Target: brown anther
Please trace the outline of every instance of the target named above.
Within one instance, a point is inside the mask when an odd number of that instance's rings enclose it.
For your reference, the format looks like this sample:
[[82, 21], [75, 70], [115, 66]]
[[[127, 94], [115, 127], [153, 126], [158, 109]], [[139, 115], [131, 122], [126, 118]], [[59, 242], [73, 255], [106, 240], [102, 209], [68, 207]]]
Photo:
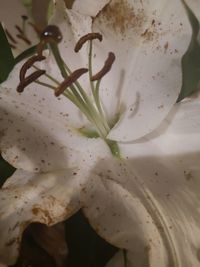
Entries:
[[35, 55], [33, 56], [26, 61], [23, 65], [20, 71], [20, 81], [21, 83], [24, 79], [25, 81], [25, 76], [28, 69], [32, 67], [35, 62], [44, 60], [45, 58], [44, 56], [40, 55]]
[[67, 79], [63, 81], [55, 91], [55, 96], [57, 97], [59, 96], [64, 92], [66, 88], [70, 86], [82, 75], [87, 72], [88, 72], [88, 69], [86, 68], [82, 68], [75, 70]]
[[42, 32], [40, 35], [41, 40], [45, 42], [46, 43], [52, 42], [59, 43], [61, 42], [62, 38], [62, 33], [61, 33], [59, 28], [55, 25], [48, 25]]
[[22, 35], [24, 34], [22, 29], [17, 25], [15, 25], [15, 27], [21, 36]]
[[22, 15], [21, 17], [24, 21], [28, 20], [28, 17], [26, 15]]
[[35, 72], [31, 74], [22, 81], [20, 83], [17, 88], [17, 92], [21, 93], [22, 92], [23, 92], [25, 87], [28, 86], [28, 85], [36, 80], [46, 72], [45, 70], [39, 70], [35, 71]]
[[114, 63], [115, 59], [115, 54], [113, 52], [109, 52], [108, 57], [105, 62], [103, 68], [97, 73], [91, 77], [91, 81], [94, 81], [99, 80], [110, 71], [111, 68], [113, 63]]
[[90, 41], [95, 39], [99, 39], [97, 40], [102, 41], [102, 35], [99, 33], [89, 33], [85, 35], [80, 38], [76, 45], [74, 49], [75, 52], [78, 52], [82, 47], [85, 42]]
[[7, 36], [10, 40], [12, 42], [15, 44], [17, 44], [17, 42], [7, 29], [5, 29], [5, 32]]
[[15, 35], [20, 39], [23, 40], [26, 44], [31, 45], [31, 41], [26, 37], [23, 35], [19, 34]]

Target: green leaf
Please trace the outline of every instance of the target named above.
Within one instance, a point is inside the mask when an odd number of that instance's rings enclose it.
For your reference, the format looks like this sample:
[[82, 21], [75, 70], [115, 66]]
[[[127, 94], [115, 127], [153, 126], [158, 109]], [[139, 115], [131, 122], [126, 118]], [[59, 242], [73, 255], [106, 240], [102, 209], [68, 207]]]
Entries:
[[108, 261], [112, 258], [119, 249], [115, 247], [108, 243], [97, 234], [89, 224], [87, 219], [81, 210], [67, 220], [66, 221], [66, 236], [69, 252], [69, 266], [78, 267], [82, 266], [91, 267], [104, 267]]
[[16, 64], [25, 59], [33, 55], [34, 53], [35, 55], [36, 49], [37, 46], [35, 46], [37, 45], [33, 46], [27, 49], [17, 56], [14, 61], [14, 64]]
[[182, 72], [183, 76], [181, 92], [180, 93], [177, 102], [179, 102], [183, 99], [187, 97], [198, 90], [199, 90], [198, 85], [200, 81], [200, 45], [198, 41], [198, 36], [200, 28], [200, 25], [198, 20], [192, 11], [187, 5], [184, 0], [183, 2], [192, 28], [192, 36], [190, 44], [188, 49], [184, 55], [182, 59]]
[[11, 48], [8, 41], [2, 25], [0, 22], [0, 82], [1, 84], [4, 80], [5, 81], [13, 67], [14, 67], [14, 58], [12, 53]]
[[15, 169], [13, 166], [12, 166], [1, 157], [1, 154], [0, 157], [0, 189], [4, 183], [7, 179], [8, 178], [14, 173]]
[[[30, 57], [36, 53], [37, 45], [35, 45], [27, 49], [17, 56], [14, 61], [15, 63], [15, 65], [21, 61], [29, 57]], [[45, 46], [44, 49], [47, 49], [48, 47], [49, 46]]]

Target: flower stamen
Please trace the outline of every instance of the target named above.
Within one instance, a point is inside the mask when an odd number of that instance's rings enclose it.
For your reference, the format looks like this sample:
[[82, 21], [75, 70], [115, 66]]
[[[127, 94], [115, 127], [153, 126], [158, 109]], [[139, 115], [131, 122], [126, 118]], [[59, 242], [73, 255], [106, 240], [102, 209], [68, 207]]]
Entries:
[[105, 62], [103, 68], [97, 73], [91, 77], [91, 81], [94, 81], [99, 80], [109, 72], [111, 68], [113, 63], [114, 63], [115, 59], [115, 54], [113, 52], [109, 52], [108, 57]]
[[15, 25], [15, 27], [19, 33], [19, 34], [23, 35], [24, 33], [22, 29], [19, 27], [21, 26]]
[[[88, 57], [89, 59], [88, 64], [88, 68], [79, 68], [72, 72], [69, 66], [64, 61], [60, 53], [58, 43], [60, 43], [62, 39], [62, 35], [58, 27], [54, 25], [49, 25], [42, 31], [40, 31], [40, 38], [41, 40], [36, 49], [37, 54], [31, 57], [22, 67], [20, 73], [20, 83], [17, 88], [17, 92], [22, 92], [26, 86], [33, 82], [54, 90], [55, 97], [62, 95], [67, 98], [82, 112], [95, 128], [96, 132], [96, 136], [101, 137], [109, 147], [111, 152], [115, 156], [120, 157], [120, 153], [118, 145], [115, 141], [110, 141], [107, 137], [111, 129], [111, 125], [101, 104], [99, 92], [101, 79], [111, 69], [112, 65], [115, 60], [115, 56], [113, 52], [109, 53], [102, 69], [94, 75], [92, 73], [92, 44], [94, 39], [98, 39], [100, 42], [103, 39], [101, 33], [89, 33], [80, 38], [74, 49], [76, 53], [80, 50], [86, 41], [90, 41], [90, 47]], [[62, 82], [57, 81], [56, 79], [52, 77], [43, 70], [34, 65], [35, 62], [44, 60], [43, 51], [48, 47], [50, 48], [63, 78]], [[88, 95], [78, 80], [85, 72], [89, 72], [89, 79], [92, 91], [92, 95]], [[43, 81], [37, 80], [43, 74], [57, 85], [49, 84]], [[27, 70], [33, 66], [36, 70], [35, 72], [26, 77]], [[96, 83], [92, 81], [97, 81]]]
[[79, 51], [82, 47], [85, 42], [94, 40], [95, 39], [99, 39], [97, 40], [102, 41], [102, 39], [103, 39], [101, 34], [99, 33], [89, 33], [85, 35], [80, 38], [75, 47], [74, 50], [76, 53], [79, 52]]
[[19, 34], [15, 35], [19, 38], [17, 39], [20, 39], [24, 41], [27, 45], [31, 45], [31, 42], [28, 38], [21, 34]]
[[63, 81], [55, 91], [55, 96], [57, 97], [59, 96], [64, 92], [66, 88], [71, 86], [80, 76], [89, 71], [88, 70], [87, 68], [81, 68], [79, 69], [78, 69], [71, 73], [71, 74], [67, 79]]
[[15, 25], [16, 30], [17, 28], [18, 34], [16, 36], [20, 39], [22, 40], [29, 45], [31, 45], [31, 42], [27, 37], [24, 30], [19, 26], [17, 25]]
[[22, 92], [23, 92], [25, 87], [26, 87], [30, 84], [36, 80], [46, 72], [45, 70], [38, 70], [28, 76], [22, 81], [20, 83], [17, 88], [17, 92], [21, 93]]
[[27, 60], [23, 65], [20, 71], [20, 76], [19, 74], [20, 80], [21, 83], [25, 78], [26, 73], [28, 69], [32, 67], [35, 62], [44, 60], [45, 58], [45, 56], [39, 55], [34, 55], [34, 56]]
[[32, 67], [35, 62], [41, 61], [45, 59], [45, 57], [41, 55], [34, 55], [25, 62], [22, 67], [20, 71], [19, 78], [20, 78], [20, 82], [17, 88], [17, 92], [23, 92], [25, 87], [36, 80], [46, 72], [45, 70], [37, 70], [31, 74], [29, 76], [25, 77], [26, 74], [28, 69]]
[[13, 44], [17, 44], [17, 41], [15, 39], [7, 29], [5, 29], [5, 32], [7, 36]]
[[26, 23], [28, 19], [29, 18], [25, 15], [23, 15], [21, 16], [22, 20], [22, 26], [23, 34], [26, 35], [26, 27], [27, 23]]

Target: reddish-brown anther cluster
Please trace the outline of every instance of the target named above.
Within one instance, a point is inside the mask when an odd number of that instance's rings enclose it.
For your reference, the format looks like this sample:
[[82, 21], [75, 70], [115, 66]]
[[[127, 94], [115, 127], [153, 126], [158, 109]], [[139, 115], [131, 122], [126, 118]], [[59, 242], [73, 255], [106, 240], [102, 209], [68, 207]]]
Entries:
[[17, 88], [17, 91], [21, 93], [22, 92], [24, 91], [24, 88], [30, 84], [44, 74], [45, 74], [45, 70], [37, 70], [31, 74], [26, 77], [25, 78], [27, 70], [32, 67], [35, 62], [41, 61], [45, 59], [45, 57], [44, 56], [36, 55], [27, 60], [23, 65], [20, 71], [19, 78], [20, 78], [20, 82]]
[[[39, 62], [45, 59], [45, 58], [42, 54], [43, 51], [46, 44], [47, 43], [52, 42], [59, 43], [62, 39], [62, 35], [58, 27], [53, 25], [49, 25], [42, 31], [41, 36], [41, 41], [38, 45], [37, 48], [37, 52], [38, 54], [33, 56], [26, 61], [21, 68], [19, 78], [20, 78], [20, 82], [17, 88], [18, 93], [19, 92], [23, 92], [25, 87], [36, 80], [45, 73], [45, 70], [37, 70], [31, 74], [29, 76], [25, 77], [27, 70], [32, 67], [34, 63]], [[20, 27], [16, 26], [19, 32], [21, 31]]]
[[[113, 52], [109, 52], [108, 57], [104, 64], [103, 68], [97, 73], [91, 77], [91, 81], [94, 81], [99, 80], [109, 72], [115, 60], [115, 56]], [[94, 40], [95, 39], [99, 39], [97, 40], [102, 41], [103, 38], [101, 34], [99, 33], [89, 33], [80, 38], [75, 47], [74, 51], [77, 52], [80, 50], [85, 42]]]
[[[36, 50], [37, 54], [28, 59], [21, 68], [19, 78], [20, 78], [20, 82], [17, 88], [17, 92], [23, 92], [24, 88], [36, 80], [45, 73], [45, 70], [41, 70], [39, 69], [34, 72], [26, 77], [26, 73], [28, 69], [32, 67], [35, 63], [44, 60], [45, 58], [42, 53], [47, 43], [54, 43], [56, 44], [62, 41], [62, 35], [58, 27], [54, 25], [49, 25], [40, 33], [41, 41], [38, 45]], [[82, 75], [87, 72], [88, 72], [88, 68], [79, 68], [66, 77], [64, 81], [55, 89], [55, 96], [57, 97], [61, 95], [67, 88], [73, 85], [80, 77]], [[91, 77], [90, 76], [91, 81], [99, 80], [108, 72], [109, 72], [115, 59], [115, 56], [113, 52], [109, 52], [108, 57], [105, 62], [103, 68], [97, 73]], [[76, 53], [81, 49], [85, 42], [94, 40], [95, 38], [102, 42], [103, 36], [99, 33], [88, 33], [79, 39], [74, 49]]]

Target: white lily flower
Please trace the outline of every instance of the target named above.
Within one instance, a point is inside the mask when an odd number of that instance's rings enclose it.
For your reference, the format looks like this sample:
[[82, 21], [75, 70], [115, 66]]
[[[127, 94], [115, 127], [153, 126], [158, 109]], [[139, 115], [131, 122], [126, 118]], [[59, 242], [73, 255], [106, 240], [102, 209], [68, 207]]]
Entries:
[[[80, 37], [91, 32], [100, 32], [103, 36], [103, 41], [93, 40], [93, 75], [101, 68], [108, 52], [114, 52], [116, 59], [110, 71], [102, 79], [100, 86], [100, 98], [108, 125], [119, 112], [120, 118], [114, 128], [106, 131], [107, 135], [100, 138], [89, 138], [80, 134], [78, 128], [89, 125], [88, 121], [72, 103], [61, 94], [57, 99], [50, 90], [38, 84], [32, 83], [20, 94], [15, 90], [19, 81], [19, 74], [22, 64], [18, 64], [0, 89], [0, 147], [3, 157], [11, 164], [17, 168], [16, 172], [7, 180], [0, 192], [0, 263], [10, 265], [17, 260], [22, 233], [31, 222], [38, 222], [50, 225], [63, 221], [82, 208], [90, 223], [99, 235], [112, 244], [127, 251], [127, 266], [133, 267], [156, 266], [172, 266], [195, 267], [200, 264], [200, 233], [199, 194], [200, 184], [198, 179], [200, 174], [199, 161], [200, 146], [199, 135], [200, 125], [199, 96], [185, 100], [180, 104], [175, 104], [182, 84], [181, 59], [187, 49], [191, 36], [191, 30], [186, 13], [181, 1], [135, 1], [129, 0], [89, 1], [88, 9], [76, 0], [72, 10], [65, 9], [62, 1], [56, 1], [54, 16], [50, 22], [58, 25], [63, 35], [63, 41], [59, 46], [62, 55], [71, 69], [88, 67], [88, 48], [86, 43], [78, 53], [73, 52], [74, 46]], [[47, 62], [38, 64], [41, 69], [46, 69], [51, 76], [63, 81], [54, 60], [49, 56]], [[124, 266], [123, 255], [118, 253], [107, 266]], [[115, 141], [122, 157], [115, 157], [107, 138]], [[87, 73], [79, 80], [86, 92], [90, 94]], [[101, 124], [97, 130], [101, 133]]]

